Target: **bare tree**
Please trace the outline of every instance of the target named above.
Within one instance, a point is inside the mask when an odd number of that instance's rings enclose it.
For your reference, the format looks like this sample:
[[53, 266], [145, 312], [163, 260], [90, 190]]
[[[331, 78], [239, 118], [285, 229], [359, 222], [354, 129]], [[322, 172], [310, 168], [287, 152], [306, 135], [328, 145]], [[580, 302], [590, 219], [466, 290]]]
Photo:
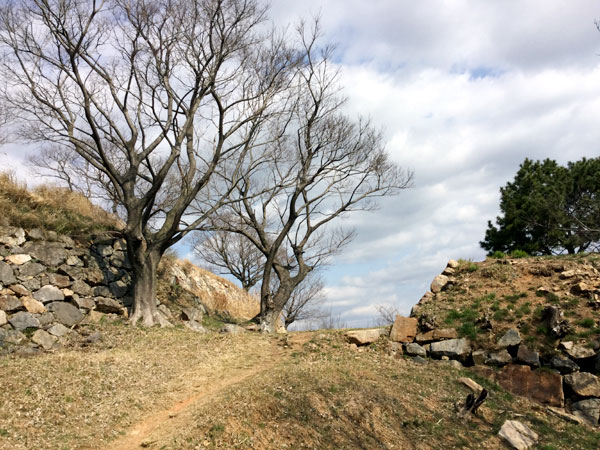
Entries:
[[325, 300], [324, 289], [324, 282], [320, 275], [316, 272], [311, 272], [292, 292], [289, 299], [284, 306], [282, 312], [282, 317], [284, 326], [287, 330], [292, 323], [302, 321], [313, 320], [317, 320], [325, 315], [321, 307]]
[[[238, 201], [229, 204], [227, 214], [214, 218], [214, 228], [239, 233], [249, 239], [264, 256], [265, 266], [261, 287], [261, 329], [273, 333], [278, 318], [294, 291], [312, 271], [321, 266], [353, 238], [354, 231], [331, 227], [335, 220], [353, 211], [374, 209], [374, 198], [397, 193], [411, 184], [412, 173], [400, 170], [389, 158], [381, 136], [367, 120], [352, 120], [342, 113], [344, 99], [340, 96], [336, 73], [331, 66], [332, 48], [318, 46], [319, 28], [317, 20], [310, 30], [304, 24], [297, 28], [300, 45], [306, 55], [303, 65], [296, 72], [289, 114], [271, 128], [272, 141], [258, 157], [254, 152], [246, 163], [243, 178], [230, 197]], [[277, 290], [271, 291], [272, 277], [276, 277]], [[267, 164], [258, 162], [263, 161], [266, 154], [269, 158]], [[233, 216], [238, 217], [237, 222], [227, 219]]]
[[262, 274], [264, 267], [264, 258], [261, 252], [246, 238], [240, 234], [226, 232], [226, 231], [219, 230], [202, 236], [197, 239], [194, 245], [194, 251], [199, 256], [207, 263], [209, 269], [221, 274], [231, 274], [240, 282], [244, 290], [249, 291], [262, 279]]
[[379, 316], [377, 322], [378, 325], [392, 325], [395, 321], [396, 317], [399, 313], [399, 309], [398, 306], [393, 306], [385, 304], [381, 304], [375, 306]]
[[[260, 131], [284, 109], [281, 92], [288, 87], [288, 72], [294, 65], [293, 53], [286, 49], [283, 38], [265, 31], [266, 9], [256, 0], [17, 0], [3, 3], [0, 13], [1, 74], [5, 83], [2, 96], [21, 121], [20, 136], [28, 141], [57, 144], [74, 152], [93, 169], [94, 177], [101, 177], [100, 187], [110, 191], [122, 208], [126, 223], [123, 233], [133, 269], [134, 302], [131, 321], [150, 326], [166, 322], [156, 309], [156, 269], [164, 251], [202, 224], [225, 200], [228, 187], [234, 184], [244, 155], [252, 148], [260, 148], [268, 136]], [[221, 189], [210, 188], [213, 182]]]

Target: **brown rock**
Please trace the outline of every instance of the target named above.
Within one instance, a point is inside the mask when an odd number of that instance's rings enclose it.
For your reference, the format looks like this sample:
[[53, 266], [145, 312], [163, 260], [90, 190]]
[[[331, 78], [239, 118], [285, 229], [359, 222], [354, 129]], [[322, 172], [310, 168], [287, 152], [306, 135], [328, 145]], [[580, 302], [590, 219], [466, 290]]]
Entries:
[[10, 295], [4, 295], [0, 297], [0, 310], [10, 312], [24, 309], [23, 304], [17, 297]]
[[14, 265], [21, 265], [31, 261], [31, 256], [27, 254], [15, 254], [13, 255], [9, 255], [4, 259]]
[[551, 372], [537, 370], [533, 372], [529, 366], [511, 364], [506, 366], [497, 374], [498, 382], [501, 386], [512, 393], [526, 397], [544, 404], [561, 407], [564, 401], [564, 395], [562, 385], [562, 378], [560, 374]]
[[390, 340], [394, 342], [404, 342], [406, 343], [414, 341], [415, 337], [417, 333], [417, 322], [418, 322], [416, 318], [409, 318], [398, 315], [396, 315], [396, 318], [391, 330], [390, 335]]
[[426, 333], [421, 333], [416, 336], [416, 342], [421, 343], [425, 343], [443, 340], [450, 339], [458, 339], [458, 334], [456, 330], [452, 328], [447, 328], [445, 329], [435, 329], [430, 331]]
[[432, 282], [430, 288], [431, 292], [436, 293], [440, 292], [441, 291], [447, 286], [449, 282], [449, 278], [445, 275], [437, 275]]
[[348, 331], [346, 334], [348, 341], [357, 345], [367, 345], [377, 341], [380, 336], [380, 329], [368, 329], [366, 330], [360, 330]]
[[10, 289], [16, 294], [20, 296], [30, 296], [32, 295], [31, 291], [30, 291], [20, 284], [15, 284], [10, 286]]
[[64, 288], [70, 286], [71, 283], [69, 277], [67, 276], [54, 273], [47, 273], [48, 277], [49, 283], [50, 284], [54, 285], [60, 288]]
[[22, 303], [27, 311], [33, 314], [41, 314], [47, 311], [46, 310], [45, 306], [40, 302], [31, 297], [26, 296], [21, 298]]

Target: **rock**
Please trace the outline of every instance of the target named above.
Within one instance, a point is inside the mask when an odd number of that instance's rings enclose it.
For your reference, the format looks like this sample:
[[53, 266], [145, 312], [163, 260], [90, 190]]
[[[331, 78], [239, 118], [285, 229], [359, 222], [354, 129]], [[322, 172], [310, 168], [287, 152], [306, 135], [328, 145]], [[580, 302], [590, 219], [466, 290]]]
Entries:
[[27, 232], [27, 237], [31, 240], [43, 240], [45, 239], [45, 235], [43, 230], [39, 228], [35, 228], [28, 231]]
[[426, 343], [443, 340], [450, 339], [458, 339], [458, 334], [456, 330], [452, 328], [447, 328], [445, 329], [436, 329], [429, 331], [425, 333], [418, 333], [415, 339], [417, 343]]
[[51, 285], [45, 285], [40, 289], [33, 294], [33, 297], [40, 302], [45, 303], [56, 301], [64, 301], [64, 295], [62, 291], [55, 286]]
[[102, 285], [98, 286], [96, 286], [92, 288], [92, 296], [97, 297], [112, 297], [113, 295], [109, 287]]
[[31, 291], [30, 291], [20, 284], [15, 284], [10, 286], [10, 289], [16, 294], [20, 296], [30, 296], [32, 295]]
[[60, 288], [65, 288], [70, 286], [71, 282], [68, 276], [62, 275], [55, 273], [48, 273], [47, 276], [48, 276], [49, 284], [51, 284]]
[[0, 328], [0, 342], [4, 341], [3, 342], [11, 344], [18, 345], [26, 341], [27, 337], [19, 330], [7, 330]]
[[102, 257], [107, 257], [113, 254], [113, 247], [110, 245], [96, 245], [94, 249], [96, 253]]
[[600, 397], [600, 379], [592, 374], [587, 372], [575, 372], [564, 377], [565, 384], [577, 395], [581, 397]]
[[91, 323], [99, 323], [104, 319], [105, 315], [105, 314], [102, 313], [94, 310], [92, 310], [87, 314], [86, 318], [86, 322]]
[[464, 367], [459, 361], [455, 360], [445, 360], [441, 359], [443, 360], [439, 360], [436, 362], [440, 365], [445, 365], [458, 370], [463, 369]]
[[17, 281], [15, 277], [14, 272], [11, 266], [4, 262], [0, 260], [0, 284], [7, 285], [15, 284]]
[[124, 282], [125, 281], [120, 280], [109, 283], [109, 287], [111, 292], [114, 297], [118, 298], [122, 297], [126, 295], [128, 290], [129, 290], [129, 285]]
[[520, 345], [518, 350], [517, 357], [517, 361], [530, 366], [536, 368], [540, 367], [539, 353], [535, 351], [530, 350], [529, 348], [524, 345]]
[[71, 327], [77, 324], [83, 319], [83, 315], [78, 308], [73, 305], [69, 303], [63, 302], [53, 302], [47, 305], [47, 309], [53, 313], [57, 321], [62, 324], [68, 327]]
[[530, 366], [511, 364], [506, 366], [501, 370], [497, 374], [498, 383], [507, 390], [517, 395], [523, 396], [547, 405], [562, 407], [564, 400], [564, 395], [562, 383], [562, 378], [560, 374], [544, 370], [538, 370], [532, 371]]
[[473, 364], [478, 365], [486, 364], [485, 363], [488, 358], [488, 353], [483, 350], [479, 350], [472, 352], [472, 356]]
[[95, 285], [104, 282], [104, 275], [102, 271], [98, 268], [88, 268], [84, 270], [82, 277], [83, 280], [93, 285]]
[[171, 311], [166, 305], [162, 304], [160, 304], [157, 309], [168, 319], [170, 320], [173, 319], [173, 315]]
[[196, 308], [190, 307], [186, 308], [183, 308], [181, 312], [181, 319], [185, 321], [194, 321], [201, 322], [203, 319], [203, 315], [201, 311]]
[[528, 427], [520, 422], [513, 420], [507, 420], [502, 426], [498, 434], [503, 439], [513, 448], [519, 450], [525, 450], [530, 448], [538, 442], [538, 435]]
[[558, 356], [554, 356], [550, 362], [550, 366], [558, 371], [562, 374], [568, 374], [579, 371], [580, 367], [574, 362], [571, 359]]
[[458, 261], [454, 260], [449, 260], [447, 264], [447, 267], [455, 269], [457, 269], [459, 266], [460, 265]]
[[571, 409], [574, 415], [578, 417], [587, 423], [592, 426], [598, 426], [599, 421], [600, 417], [600, 399], [596, 398], [591, 399], [587, 399], [576, 402], [571, 405]]
[[40, 324], [39, 320], [30, 313], [21, 311], [11, 316], [8, 320], [15, 330], [20, 331], [24, 330], [27, 328], [39, 328]]
[[65, 297], [65, 299], [73, 299], [73, 297], [77, 295], [71, 290], [67, 288], [60, 289]]
[[559, 408], [547, 406], [547, 411], [560, 418], [566, 421], [577, 424], [581, 424], [585, 422], [580, 418], [572, 414], [566, 412], [563, 408]]
[[41, 314], [47, 311], [46, 310], [46, 309], [42, 303], [38, 301], [31, 297], [22, 297], [21, 300], [24, 306], [27, 311], [33, 314]]
[[222, 333], [230, 334], [235, 335], [242, 334], [247, 332], [245, 328], [239, 326], [234, 324], [225, 324], [219, 331]]
[[7, 315], [5, 311], [1, 310], [0, 311], [0, 326], [4, 325], [8, 323]]
[[453, 339], [431, 343], [431, 354], [435, 357], [447, 356], [452, 359], [466, 360], [471, 353], [471, 347], [469, 341], [463, 338], [459, 339]]
[[57, 337], [61, 337], [69, 333], [70, 329], [59, 323], [54, 325], [46, 331], [50, 334]]
[[416, 356], [411, 360], [415, 363], [421, 365], [425, 365], [429, 363], [430, 362], [426, 359], [420, 356]]
[[572, 349], [574, 345], [574, 342], [570, 341], [564, 341], [559, 343], [558, 347], [563, 350], [567, 350], [567, 351]]
[[416, 343], [408, 343], [405, 347], [404, 352], [409, 355], [414, 356], [420, 356], [425, 357], [427, 354], [426, 350], [423, 347]]
[[78, 297], [78, 296], [72, 298], [71, 303], [77, 307], [77, 308], [87, 310], [91, 310], [95, 308], [96, 304], [96, 303], [92, 298], [86, 297]]
[[194, 320], [190, 320], [185, 322], [185, 326], [191, 330], [195, 332], [202, 333], [206, 333], [209, 331], [201, 325], [201, 324]]
[[83, 267], [84, 265], [83, 261], [78, 257], [74, 255], [69, 255], [66, 260], [66, 263], [68, 266]]
[[17, 270], [18, 277], [22, 280], [26, 279], [30, 277], [34, 277], [46, 271], [48, 269], [44, 265], [34, 262], [29, 262], [19, 267]]
[[509, 329], [502, 337], [497, 344], [499, 348], [506, 348], [511, 346], [515, 346], [520, 344], [522, 340], [519, 331], [515, 329]]
[[498, 352], [490, 353], [489, 358], [484, 363], [494, 366], [504, 366], [508, 364], [512, 363], [512, 357], [509, 352], [505, 349]]
[[553, 336], [558, 339], [563, 337], [570, 333], [571, 329], [570, 325], [567, 321], [563, 319], [563, 313], [558, 307], [554, 306], [546, 306], [542, 312], [542, 319]]
[[29, 278], [31, 279], [22, 280], [22, 286], [29, 290], [29, 291], [33, 291], [37, 290], [41, 288], [41, 284], [39, 279], [35, 278]]
[[64, 235], [59, 235], [57, 239], [58, 242], [62, 243], [65, 248], [70, 249], [74, 248], [75, 247], [75, 243], [71, 237]]
[[94, 332], [85, 338], [84, 342], [87, 344], [95, 344], [102, 341], [103, 337], [101, 333], [99, 332]]
[[568, 270], [560, 273], [559, 277], [561, 278], [559, 279], [568, 279], [573, 278], [576, 274], [577, 273], [573, 270]]
[[[420, 331], [425, 333], [433, 330], [437, 328], [437, 320], [434, 316], [424, 313], [419, 315], [418, 322], [417, 326]], [[429, 292], [427, 293], [433, 295]]]
[[109, 298], [102, 297], [98, 297], [95, 299], [96, 305], [96, 310], [103, 313], [107, 313], [122, 314], [122, 305], [117, 301], [113, 299]]
[[5, 260], [14, 265], [18, 265], [19, 266], [31, 261], [31, 256], [27, 254], [13, 254], [15, 255], [10, 255], [5, 258]]
[[17, 247], [25, 242], [25, 233], [22, 228], [14, 227], [0, 227], [0, 243], [12, 247]]
[[91, 288], [88, 284], [81, 280], [75, 280], [71, 285], [71, 290], [75, 293], [79, 295], [85, 296], [89, 296], [91, 293]]
[[380, 337], [380, 333], [379, 329], [367, 329], [365, 330], [355, 330], [346, 332], [346, 337], [349, 343], [353, 343], [359, 346], [362, 345], [367, 345], [377, 341]]
[[126, 269], [131, 269], [132, 267], [128, 257], [126, 253], [122, 251], [115, 251], [110, 260], [110, 262], [114, 267]]
[[583, 359], [592, 357], [596, 355], [596, 351], [591, 348], [581, 345], [573, 345], [566, 352], [571, 358], [576, 359]]
[[79, 267], [74, 267], [64, 264], [58, 268], [57, 272], [60, 273], [67, 275], [73, 280], [79, 280], [85, 276], [85, 274], [84, 270]]
[[405, 343], [413, 341], [417, 333], [417, 319], [404, 317], [400, 315], [396, 315], [395, 321], [391, 329], [389, 337], [391, 341], [396, 342], [400, 342]]
[[32, 256], [46, 265], [53, 266], [58, 266], [64, 263], [67, 258], [67, 253], [63, 245], [57, 242], [37, 241], [31, 241], [23, 245], [23, 249]]
[[483, 387], [473, 380], [469, 378], [463, 377], [462, 377], [458, 379], [458, 382], [463, 384], [469, 388], [473, 393], [478, 394], [483, 390]]
[[40, 323], [41, 328], [42, 327], [46, 327], [50, 325], [55, 322], [55, 318], [53, 314], [47, 311], [46, 312], [39, 315], [37, 317]]
[[14, 296], [10, 295], [4, 295], [0, 297], [0, 309], [7, 312], [11, 312], [25, 309], [21, 300]]
[[435, 277], [431, 284], [430, 288], [431, 292], [435, 294], [440, 292], [447, 286], [449, 282], [449, 278], [445, 275], [440, 274]]
[[50, 350], [57, 341], [56, 337], [43, 330], [37, 330], [33, 335], [31, 339], [33, 342], [41, 346], [45, 350]]
[[456, 270], [452, 268], [448, 267], [446, 267], [442, 273], [442, 275], [449, 277], [455, 274]]

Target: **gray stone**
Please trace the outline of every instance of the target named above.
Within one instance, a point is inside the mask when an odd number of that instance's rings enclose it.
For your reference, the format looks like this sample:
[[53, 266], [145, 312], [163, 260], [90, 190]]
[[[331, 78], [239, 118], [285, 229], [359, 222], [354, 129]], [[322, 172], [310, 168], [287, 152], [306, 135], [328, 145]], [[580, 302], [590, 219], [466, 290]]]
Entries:
[[55, 273], [49, 273], [47, 274], [49, 282], [49, 283], [60, 288], [70, 287], [71, 283], [71, 282], [68, 276], [62, 275]]
[[498, 342], [498, 348], [506, 348], [510, 346], [515, 346], [520, 344], [522, 340], [519, 331], [515, 329], [509, 329]]
[[37, 315], [41, 327], [45, 327], [55, 322], [55, 318], [53, 314], [47, 311], [41, 314]]
[[46, 331], [52, 335], [57, 337], [61, 337], [69, 333], [70, 329], [59, 323], [54, 325]]
[[22, 286], [29, 290], [29, 291], [33, 291], [37, 290], [41, 288], [41, 283], [39, 279], [37, 278], [29, 278], [31, 279], [26, 279], [21, 281]]
[[37, 291], [33, 293], [33, 297], [40, 302], [45, 303], [56, 301], [64, 301], [64, 295], [62, 291], [55, 286], [51, 285], [46, 285]]
[[12, 325], [15, 330], [20, 331], [24, 330], [27, 328], [40, 328], [40, 323], [38, 319], [30, 313], [22, 311], [11, 316], [8, 321]]
[[515, 449], [520, 450], [525, 450], [530, 448], [538, 442], [538, 434], [533, 431], [528, 427], [520, 422], [512, 420], [507, 420], [501, 428], [498, 434], [504, 440]]
[[0, 283], [4, 285], [8, 285], [15, 284], [17, 281], [15, 277], [13, 269], [6, 263], [0, 260]]
[[1, 310], [0, 311], [0, 326], [4, 325], [8, 323], [7, 315], [5, 311]]
[[577, 372], [564, 376], [564, 381], [566, 385], [570, 387], [575, 394], [581, 397], [600, 397], [600, 379], [592, 374], [587, 372]]
[[18, 345], [26, 341], [27, 339], [25, 335], [21, 331], [17, 330], [7, 330], [0, 328], [0, 342], [4, 341], [3, 342], [11, 344]]
[[90, 310], [94, 309], [96, 305], [95, 301], [91, 298], [87, 297], [81, 297], [77, 296], [72, 298], [71, 303], [80, 309], [89, 310]]
[[96, 253], [102, 257], [107, 257], [113, 254], [113, 249], [111, 245], [96, 245], [94, 249]]
[[190, 321], [194, 320], [198, 322], [201, 322], [203, 318], [203, 314], [199, 309], [191, 307], [187, 307], [189, 308], [183, 308], [181, 312], [181, 319], [185, 321]]
[[405, 347], [405, 353], [412, 356], [420, 356], [425, 357], [427, 354], [426, 350], [420, 345], [416, 343], [408, 343]]
[[600, 399], [596, 398], [591, 399], [587, 399], [576, 402], [571, 405], [571, 409], [574, 415], [579, 418], [583, 420], [590, 425], [597, 426], [599, 422], [600, 416]]
[[47, 270], [44, 265], [34, 262], [29, 262], [19, 267], [17, 270], [18, 277], [21, 279], [25, 279], [30, 277], [34, 277]]
[[26, 243], [23, 247], [24, 251], [25, 251], [44, 264], [50, 266], [58, 266], [64, 263], [68, 256], [63, 244], [55, 242], [37, 241], [32, 241]]
[[504, 350], [497, 352], [491, 353], [486, 361], [486, 364], [491, 365], [499, 366], [503, 366], [512, 362], [512, 357], [505, 348]]
[[23, 229], [18, 227], [7, 227], [0, 227], [0, 244], [4, 244], [13, 247], [19, 246], [25, 242], [25, 233]]
[[124, 297], [129, 289], [129, 287], [124, 281], [120, 280], [119, 281], [115, 281], [111, 283], [110, 283], [109, 287], [112, 294], [113, 295], [117, 298]]
[[93, 285], [99, 284], [104, 282], [104, 275], [101, 269], [95, 268], [88, 268], [84, 270], [83, 278], [82, 279], [87, 282]]
[[431, 343], [431, 354], [435, 357], [447, 356], [452, 359], [458, 359], [465, 360], [471, 353], [471, 347], [469, 341], [466, 339], [463, 338], [459, 339], [453, 339]]
[[44, 350], [48, 350], [52, 348], [55, 343], [56, 343], [57, 339], [56, 337], [43, 330], [37, 330], [33, 335], [31, 339], [33, 342], [41, 346]]
[[10, 295], [0, 296], [0, 310], [11, 312], [25, 309], [21, 300], [14, 296]]
[[85, 338], [85, 343], [88, 344], [95, 344], [102, 341], [103, 337], [101, 333], [99, 332], [94, 332]]
[[84, 270], [80, 267], [75, 267], [71, 265], [68, 265], [64, 264], [66, 265], [62, 265], [58, 268], [58, 272], [67, 275], [73, 280], [77, 280], [81, 279], [84, 275]]
[[425, 365], [429, 363], [429, 362], [427, 359], [420, 356], [416, 356], [411, 360], [415, 363], [421, 365]]
[[43, 240], [45, 239], [45, 235], [43, 230], [39, 228], [35, 228], [28, 231], [27, 232], [27, 237], [31, 240]]
[[564, 358], [559, 356], [554, 356], [550, 362], [551, 367], [557, 370], [562, 374], [568, 374], [579, 371], [580, 368], [575, 362], [568, 358]]
[[83, 261], [78, 257], [74, 255], [69, 255], [66, 260], [66, 263], [68, 266], [83, 267], [84, 265]]
[[439, 293], [440, 292], [447, 286], [449, 282], [449, 278], [445, 275], [437, 275], [432, 282], [430, 288], [431, 292], [435, 293]]
[[524, 345], [520, 345], [518, 350], [517, 357], [517, 361], [530, 366], [536, 368], [540, 367], [539, 353], [535, 351], [530, 350], [529, 348]]
[[112, 297], [113, 295], [111, 291], [107, 286], [101, 285], [100, 286], [96, 286], [92, 288], [92, 295], [95, 297]]
[[71, 327], [77, 324], [83, 319], [83, 315], [78, 308], [73, 305], [69, 303], [63, 302], [53, 302], [47, 305], [48, 310], [52, 312], [58, 322], [68, 327]]
[[71, 290], [76, 294], [84, 296], [89, 296], [91, 293], [91, 288], [88, 284], [81, 280], [75, 280], [71, 285]]
[[107, 313], [122, 314], [123, 312], [123, 306], [117, 301], [113, 299], [104, 297], [95, 297], [96, 306], [96, 310], [103, 313]]
[[203, 333], [207, 333], [207, 330], [201, 324], [194, 320], [190, 320], [185, 322], [185, 326], [191, 330], [195, 332]]
[[71, 249], [75, 247], [75, 243], [71, 237], [64, 235], [59, 235], [57, 240], [64, 245], [65, 248]]
[[225, 324], [220, 330], [221, 333], [223, 333], [235, 335], [242, 334], [247, 332], [247, 330], [242, 327], [239, 326], [234, 324]]

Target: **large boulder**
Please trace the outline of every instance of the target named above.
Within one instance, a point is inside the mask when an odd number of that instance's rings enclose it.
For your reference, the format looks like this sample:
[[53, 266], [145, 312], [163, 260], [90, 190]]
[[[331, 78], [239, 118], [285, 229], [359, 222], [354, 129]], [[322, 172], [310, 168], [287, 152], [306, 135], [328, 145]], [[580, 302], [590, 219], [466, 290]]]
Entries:
[[550, 366], [555, 369], [559, 371], [562, 375], [568, 374], [579, 371], [580, 367], [574, 362], [571, 359], [558, 356], [554, 356], [550, 362]]
[[571, 405], [571, 409], [574, 415], [585, 421], [587, 423], [593, 426], [598, 426], [599, 421], [600, 417], [600, 399], [596, 398], [589, 398], [591, 399], [586, 399], [576, 402]]
[[505, 348], [518, 345], [520, 344], [522, 340], [519, 331], [515, 329], [509, 329], [502, 337], [498, 342], [498, 348]]
[[465, 360], [471, 355], [471, 345], [467, 339], [462, 338], [460, 339], [453, 339], [432, 343], [430, 349], [432, 356], [438, 358], [446, 356], [452, 359]]
[[486, 364], [497, 366], [504, 366], [512, 362], [512, 357], [509, 352], [505, 349], [498, 352], [492, 352], [485, 361]]
[[517, 361], [524, 364], [531, 366], [535, 368], [540, 368], [540, 362], [539, 353], [535, 351], [531, 350], [525, 345], [520, 345], [517, 354]]
[[591, 348], [583, 345], [573, 345], [568, 347], [565, 351], [570, 357], [577, 360], [582, 359], [590, 358], [596, 355], [597, 352]]
[[355, 330], [346, 332], [346, 337], [349, 343], [352, 343], [358, 345], [367, 345], [377, 341], [381, 334], [380, 329], [366, 329], [364, 330]]
[[502, 426], [498, 434], [503, 439], [513, 448], [519, 450], [525, 450], [530, 448], [536, 444], [538, 440], [538, 434], [522, 423], [514, 420], [507, 420]]
[[401, 342], [406, 343], [414, 341], [415, 337], [417, 333], [417, 326], [418, 320], [415, 318], [404, 317], [400, 315], [396, 315], [395, 321], [392, 327], [389, 337], [391, 341], [396, 342]]
[[47, 305], [47, 309], [54, 314], [55, 317], [58, 322], [68, 327], [71, 327], [77, 324], [83, 319], [83, 315], [78, 308], [73, 305], [69, 303], [63, 302], [53, 302]]
[[448, 284], [450, 280], [448, 276], [441, 274], [435, 277], [431, 284], [430, 289], [433, 294], [441, 292]]
[[564, 401], [564, 394], [562, 384], [562, 378], [560, 374], [544, 370], [538, 370], [532, 371], [530, 366], [522, 365], [517, 365], [511, 364], [504, 367], [497, 375], [498, 383], [507, 390], [517, 395], [520, 395], [550, 406], [562, 406]]
[[592, 374], [587, 372], [577, 372], [565, 376], [564, 379], [566, 385], [577, 395], [581, 397], [600, 397], [600, 379]]

